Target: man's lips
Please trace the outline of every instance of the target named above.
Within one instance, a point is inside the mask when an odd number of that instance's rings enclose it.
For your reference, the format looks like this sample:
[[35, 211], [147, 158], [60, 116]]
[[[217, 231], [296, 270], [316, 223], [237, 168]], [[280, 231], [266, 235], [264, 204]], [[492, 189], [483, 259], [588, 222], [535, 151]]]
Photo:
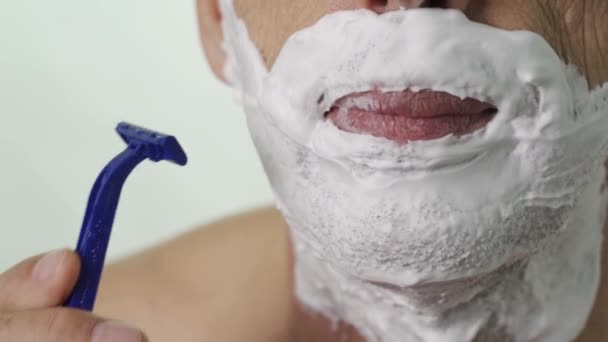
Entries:
[[404, 144], [411, 141], [432, 140], [452, 134], [456, 136], [462, 136], [478, 130], [486, 126], [493, 118], [497, 112], [496, 106], [470, 98], [463, 99], [447, 93], [428, 90], [417, 92], [407, 90], [400, 92], [386, 92], [372, 91], [348, 95], [336, 101], [326, 114], [326, 118], [332, 122], [340, 129], [351, 133], [366, 134], [389, 139], [400, 144]]

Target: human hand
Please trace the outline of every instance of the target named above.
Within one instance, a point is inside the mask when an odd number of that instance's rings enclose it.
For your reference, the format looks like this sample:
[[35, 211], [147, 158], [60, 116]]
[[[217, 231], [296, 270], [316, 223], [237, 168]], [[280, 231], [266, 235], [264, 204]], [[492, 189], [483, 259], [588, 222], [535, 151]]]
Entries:
[[88, 312], [61, 307], [77, 281], [80, 268], [79, 258], [74, 252], [67, 250], [61, 250], [27, 259], [0, 275], [0, 341], [30, 341], [49, 342], [53, 341], [80, 342], [139, 342], [148, 341], [141, 331], [118, 322], [98, 317]]

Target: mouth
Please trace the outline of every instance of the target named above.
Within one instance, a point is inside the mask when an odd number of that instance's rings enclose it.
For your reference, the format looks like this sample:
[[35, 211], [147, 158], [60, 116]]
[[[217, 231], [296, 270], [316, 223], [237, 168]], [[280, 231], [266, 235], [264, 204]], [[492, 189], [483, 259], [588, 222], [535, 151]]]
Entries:
[[494, 105], [471, 98], [462, 99], [449, 93], [426, 90], [415, 92], [408, 90], [397, 92], [382, 92], [374, 90], [366, 92], [350, 94], [337, 100], [325, 114], [325, 118], [344, 131], [357, 134], [363, 134], [386, 138], [399, 144], [406, 144], [413, 141], [435, 140], [449, 135], [460, 136], [470, 134], [487, 126], [495, 116], [498, 111]]

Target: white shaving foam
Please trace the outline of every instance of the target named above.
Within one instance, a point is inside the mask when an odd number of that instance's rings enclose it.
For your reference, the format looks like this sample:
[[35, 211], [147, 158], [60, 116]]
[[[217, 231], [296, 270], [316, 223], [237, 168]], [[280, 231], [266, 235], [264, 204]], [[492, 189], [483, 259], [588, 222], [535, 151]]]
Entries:
[[[604, 177], [603, 163], [608, 153], [608, 85], [589, 92], [585, 79], [572, 67], [564, 65], [544, 39], [535, 33], [505, 31], [470, 21], [456, 10], [417, 9], [380, 15], [364, 10], [334, 13], [289, 38], [271, 71], [267, 69], [230, 0], [221, 1], [227, 56], [226, 75], [243, 103], [254, 140], [282, 211], [290, 226], [295, 250], [296, 295], [303, 304], [335, 321], [342, 320], [352, 324], [369, 341], [429, 341], [433, 342], [500, 341], [572, 342], [584, 325], [595, 298], [599, 279], [599, 262], [606, 195], [599, 190]], [[385, 91], [430, 89], [491, 102], [499, 108], [497, 116], [486, 128], [471, 135], [398, 145], [382, 138], [343, 132], [322, 118], [333, 102], [347, 94], [379, 88]]]

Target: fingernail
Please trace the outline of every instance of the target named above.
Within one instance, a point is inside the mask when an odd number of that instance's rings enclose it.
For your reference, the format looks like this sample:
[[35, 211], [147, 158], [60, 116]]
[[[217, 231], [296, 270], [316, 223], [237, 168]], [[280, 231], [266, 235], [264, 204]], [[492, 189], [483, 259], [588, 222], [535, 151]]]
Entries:
[[96, 325], [92, 334], [92, 342], [143, 342], [143, 334], [137, 329], [129, 326], [123, 323], [109, 321], [107, 322], [102, 322]]
[[60, 250], [51, 252], [44, 256], [38, 261], [33, 270], [33, 277], [40, 281], [46, 281], [52, 278], [56, 273], [61, 266], [67, 256], [67, 252], [64, 250]]

